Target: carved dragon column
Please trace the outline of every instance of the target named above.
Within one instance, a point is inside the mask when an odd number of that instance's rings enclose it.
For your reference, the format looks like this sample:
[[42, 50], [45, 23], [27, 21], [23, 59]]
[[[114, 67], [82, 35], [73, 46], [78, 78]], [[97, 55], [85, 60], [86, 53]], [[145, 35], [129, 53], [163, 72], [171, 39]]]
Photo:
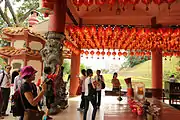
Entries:
[[[46, 67], [49, 66], [52, 68], [53, 72], [56, 72], [57, 67], [55, 66], [61, 66], [63, 62], [63, 58], [62, 54], [63, 50], [63, 42], [65, 38], [64, 32], [65, 26], [66, 11], [67, 5], [66, 0], [56, 0], [55, 4], [54, 5], [53, 13], [54, 14], [50, 15], [49, 25], [49, 29], [47, 34], [46, 35], [47, 40], [46, 43], [45, 47], [41, 50], [41, 54]], [[56, 111], [57, 106], [61, 106], [59, 107], [64, 108], [66, 107], [68, 103], [67, 101], [66, 84], [63, 80], [63, 76], [61, 76], [61, 69], [60, 71], [59, 69], [58, 74], [55, 80], [55, 87], [56, 93], [55, 102], [53, 106], [53, 111]]]

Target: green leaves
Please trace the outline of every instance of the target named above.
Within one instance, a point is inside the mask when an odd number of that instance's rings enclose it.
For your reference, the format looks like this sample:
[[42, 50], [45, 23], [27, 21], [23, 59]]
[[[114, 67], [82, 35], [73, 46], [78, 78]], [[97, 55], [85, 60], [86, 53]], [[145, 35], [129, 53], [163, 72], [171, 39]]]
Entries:
[[127, 61], [125, 62], [123, 67], [127, 68], [128, 67], [132, 67], [130, 68], [134, 67], [134, 66], [144, 62], [148, 60], [148, 57], [144, 56], [143, 57], [137, 56], [129, 56], [131, 55], [127, 56]]

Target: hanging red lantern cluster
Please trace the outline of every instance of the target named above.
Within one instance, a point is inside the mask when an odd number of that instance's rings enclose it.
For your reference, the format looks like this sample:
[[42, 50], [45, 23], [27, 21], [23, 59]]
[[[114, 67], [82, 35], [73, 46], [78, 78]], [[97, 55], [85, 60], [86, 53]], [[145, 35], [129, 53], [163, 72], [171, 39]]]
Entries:
[[83, 52], [81, 51], [73, 44], [72, 43], [72, 42], [65, 40], [64, 43], [64, 45], [74, 53], [77, 55], [81, 53]]
[[146, 11], [150, 10], [149, 9], [148, 7], [149, 5], [150, 3], [151, 5], [152, 0], [141, 0], [144, 5], [145, 3], [146, 7]]
[[57, 1], [55, 0], [42, 0], [42, 7], [41, 12], [44, 13], [44, 17], [47, 17], [54, 12], [51, 11], [53, 11], [55, 2]]
[[[112, 55], [115, 60], [116, 55], [117, 56], [119, 57], [119, 60], [121, 56], [125, 56], [124, 57], [128, 56], [128, 52], [120, 52], [122, 51], [116, 52], [115, 50], [112, 52], [111, 53], [109, 49], [107, 52], [104, 52], [104, 49], [101, 53], [99, 50], [95, 52], [96, 51], [91, 50], [90, 53], [87, 49], [86, 51], [82, 50], [81, 51], [80, 53], [83, 54], [85, 54], [87, 58], [88, 55], [91, 55], [93, 58], [93, 55], [99, 56], [96, 58], [99, 59], [100, 55], [103, 56], [102, 58], [104, 59], [104, 55], [111, 56]], [[132, 56], [139, 56], [144, 57], [145, 56], [150, 57], [151, 56], [151, 52], [147, 51], [140, 51], [142, 52], [136, 51], [133, 51], [129, 52], [129, 55]], [[166, 55], [168, 54], [168, 56], [172, 55], [174, 53], [163, 52], [167, 54]], [[177, 55], [175, 56], [180, 56], [180, 52], [175, 54]]]
[[[141, 2], [146, 5], [146, 10], [150, 9], [148, 7], [152, 2], [153, 1], [156, 5], [157, 3], [158, 7], [163, 3], [166, 2], [168, 5], [168, 9], [170, 9], [171, 4], [175, 2], [177, 0], [118, 0], [119, 5], [121, 5], [122, 9], [125, 10], [125, 8], [124, 8], [128, 3], [133, 5], [133, 10], [135, 10], [135, 6]], [[104, 5], [105, 4], [111, 5], [110, 6], [109, 10], [112, 10], [112, 8], [115, 4], [116, 0], [73, 0], [73, 4], [76, 6], [78, 11], [79, 11], [79, 7], [83, 5], [84, 4], [87, 8], [87, 12], [89, 7], [90, 6], [94, 4], [98, 5], [99, 7], [99, 11], [101, 12], [101, 8], [100, 6]]]
[[101, 12], [101, 7], [100, 6], [105, 4], [105, 1], [107, 0], [95, 0], [95, 4], [98, 5], [99, 5], [99, 12]]
[[[121, 49], [133, 51], [143, 50], [144, 51], [150, 51], [154, 49], [159, 49], [163, 51], [169, 51], [171, 52], [180, 50], [180, 45], [179, 47], [180, 41], [180, 28], [161, 28], [157, 29], [147, 28], [130, 28], [126, 27], [122, 28], [117, 26], [113, 27], [108, 26], [108, 27], [99, 26], [101, 27], [90, 26], [85, 26], [81, 28], [76, 26], [68, 26], [65, 33], [67, 38], [71, 39], [79, 48], [84, 49]], [[108, 55], [111, 55], [111, 52], [108, 52]]]
[[79, 7], [82, 6], [83, 2], [83, 0], [73, 0], [73, 4], [77, 7], [77, 11], [79, 11]]
[[131, 0], [118, 0], [119, 3], [122, 7], [123, 11], [125, 11], [125, 7], [129, 2]]

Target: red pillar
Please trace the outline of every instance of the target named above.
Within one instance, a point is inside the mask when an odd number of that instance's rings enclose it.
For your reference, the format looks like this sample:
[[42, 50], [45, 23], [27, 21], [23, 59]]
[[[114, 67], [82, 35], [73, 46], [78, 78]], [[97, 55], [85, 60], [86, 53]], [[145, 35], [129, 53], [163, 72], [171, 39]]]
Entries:
[[80, 74], [80, 55], [75, 55], [77, 54], [72, 53], [71, 60], [71, 71], [70, 86], [70, 96], [76, 96], [76, 92], [78, 88], [79, 82], [79, 78], [76, 76]]
[[49, 31], [59, 32], [63, 32], [64, 34], [65, 24], [66, 12], [67, 4], [67, 0], [56, 0], [56, 4], [55, 2], [54, 7], [53, 13], [54, 12], [51, 16], [50, 14], [49, 27]]
[[152, 80], [153, 96], [156, 97], [161, 97], [162, 95], [162, 73], [163, 75], [162, 70], [162, 52], [159, 50], [153, 50], [152, 53]]

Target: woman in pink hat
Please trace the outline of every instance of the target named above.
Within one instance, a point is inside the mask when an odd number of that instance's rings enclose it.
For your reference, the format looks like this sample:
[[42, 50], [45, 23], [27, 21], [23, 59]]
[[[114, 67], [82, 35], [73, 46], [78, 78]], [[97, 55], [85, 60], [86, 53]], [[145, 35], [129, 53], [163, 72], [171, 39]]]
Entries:
[[[46, 90], [46, 84], [43, 84], [42, 87], [41, 93], [40, 91], [38, 95], [37, 93], [37, 89], [36, 86], [32, 81], [36, 80], [35, 79], [35, 75], [37, 71], [31, 66], [25, 66], [21, 71], [21, 76], [23, 80], [24, 78], [24, 82], [22, 86], [21, 87], [22, 103], [23, 101], [25, 109], [36, 110], [38, 110], [38, 104], [43, 97], [44, 94]], [[22, 115], [20, 120], [23, 120], [24, 116], [25, 115]]]

